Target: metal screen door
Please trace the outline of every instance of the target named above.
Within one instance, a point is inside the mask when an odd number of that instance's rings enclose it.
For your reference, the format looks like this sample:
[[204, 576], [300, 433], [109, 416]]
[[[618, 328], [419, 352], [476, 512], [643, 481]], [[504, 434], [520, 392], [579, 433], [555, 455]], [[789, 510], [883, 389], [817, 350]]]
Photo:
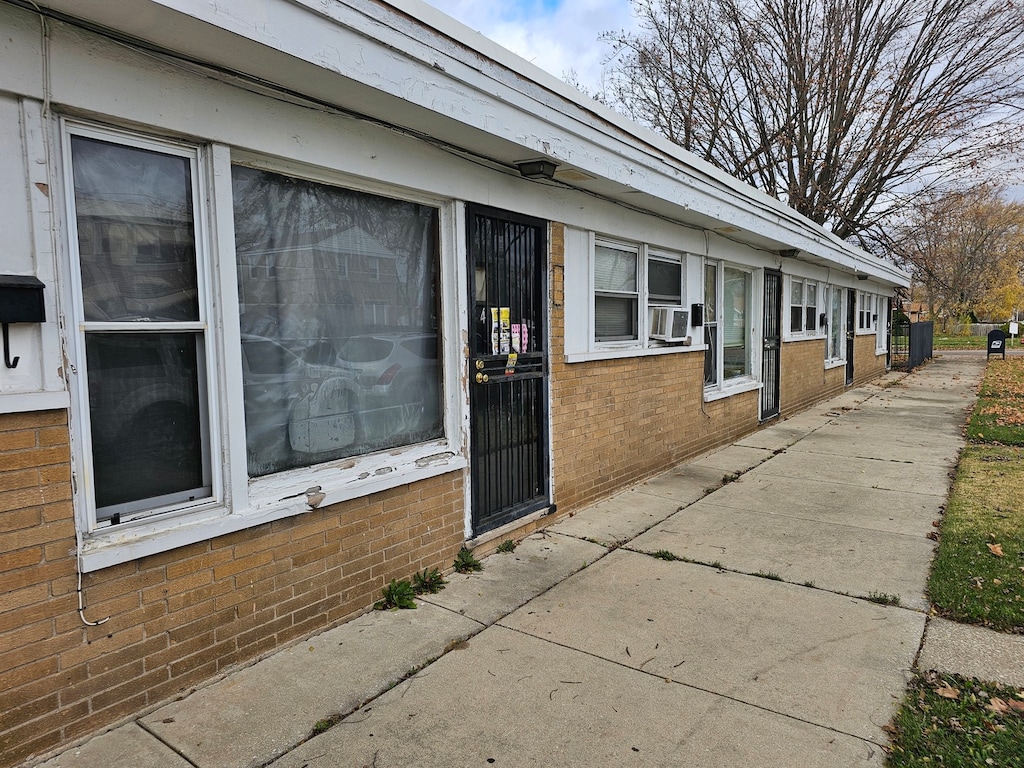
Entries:
[[764, 421], [779, 415], [780, 409], [781, 326], [781, 310], [782, 276], [780, 272], [766, 270], [764, 274], [765, 285], [764, 290], [764, 302], [762, 380], [760, 420]]
[[467, 208], [470, 348], [469, 352], [471, 487], [473, 536], [490, 531], [549, 505], [548, 458], [548, 380], [546, 312], [546, 222], [493, 209], [471, 206]]

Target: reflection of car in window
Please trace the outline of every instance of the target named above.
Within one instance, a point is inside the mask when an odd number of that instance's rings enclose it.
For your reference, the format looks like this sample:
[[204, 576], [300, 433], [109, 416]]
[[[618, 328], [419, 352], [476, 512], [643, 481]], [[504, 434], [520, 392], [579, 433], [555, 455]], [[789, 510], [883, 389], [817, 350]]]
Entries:
[[360, 405], [360, 394], [352, 371], [341, 367], [310, 362], [278, 341], [262, 337], [242, 335], [242, 350], [244, 398], [249, 474], [257, 476], [349, 455], [357, 434], [357, 415]]
[[338, 357], [343, 366], [354, 371], [362, 392], [363, 410], [361, 414], [362, 439], [370, 443], [397, 445], [439, 436], [441, 432], [441, 417], [437, 335], [433, 333], [403, 333], [357, 336], [346, 339], [340, 346]]

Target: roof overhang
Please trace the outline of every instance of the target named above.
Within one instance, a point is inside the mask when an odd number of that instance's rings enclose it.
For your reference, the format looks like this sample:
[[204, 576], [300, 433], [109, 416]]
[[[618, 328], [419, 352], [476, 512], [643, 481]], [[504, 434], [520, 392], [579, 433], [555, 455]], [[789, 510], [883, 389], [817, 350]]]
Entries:
[[[231, 75], [242, 75], [249, 81], [432, 139], [505, 173], [517, 173], [516, 163], [542, 157], [558, 163], [554, 181], [686, 225], [698, 227], [768, 251], [795, 251], [802, 260], [870, 278], [887, 286], [908, 285], [909, 276], [892, 264], [848, 244], [776, 200], [735, 179], [657, 135], [638, 126], [419, 0], [73, 0], [37, 0], [38, 5], [64, 18]], [[6, 0], [29, 9], [37, 3]]]

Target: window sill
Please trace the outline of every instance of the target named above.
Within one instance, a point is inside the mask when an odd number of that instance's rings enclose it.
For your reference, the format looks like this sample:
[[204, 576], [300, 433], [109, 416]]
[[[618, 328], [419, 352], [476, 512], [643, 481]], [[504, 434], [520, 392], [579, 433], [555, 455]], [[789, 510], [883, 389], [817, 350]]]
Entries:
[[845, 366], [847, 362], [843, 359], [838, 359], [834, 360], [825, 360], [824, 370], [829, 370]]
[[[258, 481], [259, 496], [254, 496], [246, 508], [233, 511], [223, 505], [212, 506], [202, 510], [168, 515], [156, 521], [149, 519], [96, 530], [84, 538], [81, 555], [83, 572], [93, 572], [115, 565], [305, 513], [331, 505], [466, 468], [469, 462], [462, 456], [435, 444], [407, 454], [399, 465], [394, 464], [394, 457], [386, 453], [376, 472], [364, 469], [356, 474], [352, 471], [329, 467], [276, 479], [272, 485]], [[307, 503], [305, 489], [318, 484], [325, 497], [314, 506]], [[270, 487], [276, 487], [287, 495], [271, 494]], [[436, 449], [431, 455], [426, 448]]]
[[875, 352], [876, 357], [879, 356], [883, 356], [888, 354], [888, 350], [883, 348], [877, 348], [876, 347]]
[[722, 399], [747, 392], [762, 389], [762, 383], [749, 379], [745, 379], [736, 383], [724, 385], [722, 388], [705, 389], [703, 397], [705, 402], [710, 402]]
[[803, 335], [791, 333], [783, 336], [783, 342], [794, 342], [813, 341], [817, 341], [825, 339], [825, 336], [820, 334], [811, 334]]
[[576, 363], [592, 361], [686, 353], [706, 350], [706, 345], [702, 344], [681, 345], [667, 344], [665, 346], [649, 347], [640, 347], [636, 346], [626, 347], [604, 347], [584, 352], [566, 353], [564, 357], [566, 363]]
[[67, 391], [53, 392], [7, 393], [0, 394], [0, 413], [20, 413], [36, 411], [69, 409], [70, 405], [70, 397]]

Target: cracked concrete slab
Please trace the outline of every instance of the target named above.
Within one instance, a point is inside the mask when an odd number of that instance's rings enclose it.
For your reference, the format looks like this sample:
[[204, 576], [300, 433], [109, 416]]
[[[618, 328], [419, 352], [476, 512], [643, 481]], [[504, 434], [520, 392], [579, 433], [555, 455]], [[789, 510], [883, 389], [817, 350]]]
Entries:
[[192, 768], [190, 763], [137, 724], [132, 722], [102, 734], [39, 765], [38, 768], [138, 768], [142, 766], [149, 768]]
[[924, 537], [933, 530], [931, 523], [938, 514], [941, 503], [936, 496], [834, 483], [824, 483], [813, 480], [751, 473], [726, 486], [698, 504], [711, 504], [732, 509], [773, 514], [920, 537]]
[[602, 556], [608, 551], [605, 547], [583, 540], [548, 532], [539, 532], [525, 539], [510, 553], [495, 553], [486, 559], [486, 566], [482, 571], [468, 574], [454, 573], [447, 577], [448, 583], [445, 589], [436, 594], [423, 596], [422, 600], [470, 618], [485, 625], [489, 625]]
[[998, 632], [981, 627], [959, 624], [932, 616], [928, 621], [927, 636], [918, 663], [920, 670], [934, 670], [1024, 688], [1024, 636]]
[[892, 718], [914, 660], [926, 618], [922, 614], [776, 581], [724, 572], [709, 567], [663, 560], [619, 549], [498, 623], [503, 626], [634, 669], [679, 682], [824, 727], [883, 744], [888, 740], [881, 728]]
[[749, 446], [732, 445], [709, 454], [692, 462], [689, 466], [700, 467], [717, 471], [718, 486], [720, 485], [724, 474], [742, 474], [765, 462], [774, 455], [774, 450]]
[[661, 476], [651, 481], [648, 485], [636, 487], [588, 507], [585, 515], [575, 515], [567, 517], [553, 525], [547, 530], [563, 535], [596, 542], [606, 547], [616, 547], [673, 514], [681, 507], [706, 495], [707, 482], [699, 478], [678, 478]]
[[835, 483], [866, 488], [873, 488], [938, 497], [944, 504], [952, 479], [952, 469], [943, 465], [925, 464], [915, 464], [912, 469], [905, 463], [868, 458], [847, 457], [841, 462], [811, 458], [808, 453], [787, 452], [774, 456], [771, 461], [750, 470], [750, 477], [770, 476], [812, 481], [820, 485]]
[[899, 596], [901, 606], [927, 611], [929, 604], [925, 594], [927, 569], [934, 553], [934, 543], [926, 538], [778, 515], [725, 508], [711, 503], [701, 503], [681, 511], [631, 542], [629, 547], [647, 552], [665, 550], [677, 556], [706, 563], [720, 563], [724, 568], [750, 573], [774, 573], [786, 581], [798, 584], [812, 583], [817, 588], [864, 597], [873, 593]]
[[416, 664], [441, 655], [446, 649], [482, 630], [482, 625], [450, 611], [422, 602], [417, 610], [373, 612], [272, 655], [184, 698], [163, 707], [141, 719], [142, 724], [200, 768], [236, 768], [261, 766], [304, 741], [318, 720], [352, 710], [406, 676]]
[[691, 768], [718, 768], [728, 766], [847, 768], [882, 765], [883, 750], [875, 744], [712, 694], [495, 625], [470, 641], [464, 650], [449, 655], [324, 733], [273, 764], [274, 768], [325, 768], [372, 765], [376, 768], [503, 766], [509, 768], [618, 766], [687, 766]]

